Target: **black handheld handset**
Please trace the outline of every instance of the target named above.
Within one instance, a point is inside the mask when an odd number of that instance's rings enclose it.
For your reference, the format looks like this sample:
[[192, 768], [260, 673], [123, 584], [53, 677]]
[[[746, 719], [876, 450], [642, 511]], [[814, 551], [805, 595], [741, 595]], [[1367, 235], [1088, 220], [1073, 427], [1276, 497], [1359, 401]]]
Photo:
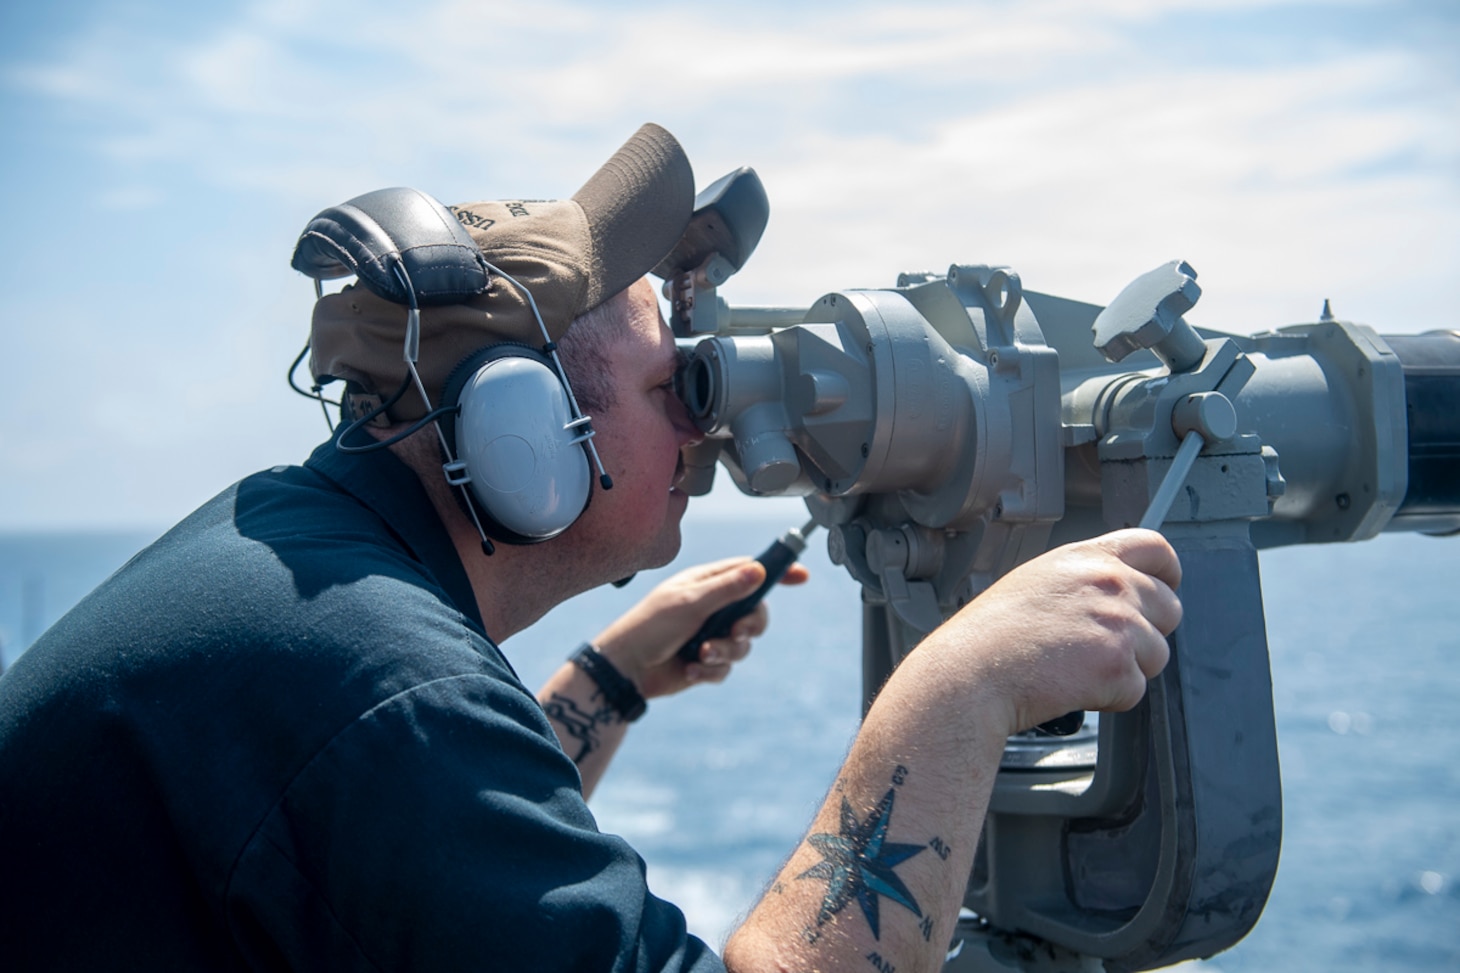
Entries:
[[1036, 732], [1048, 736], [1068, 736], [1078, 732], [1085, 724], [1086, 714], [1084, 710], [1077, 710], [1041, 724], [1034, 728]]
[[678, 650], [678, 657], [685, 662], [699, 662], [700, 648], [705, 640], [727, 636], [734, 623], [752, 611], [774, 584], [778, 583], [788, 569], [805, 549], [807, 537], [817, 524], [813, 519], [800, 528], [793, 528], [787, 531], [755, 559], [765, 567], [766, 577], [753, 593], [713, 613], [695, 634]]

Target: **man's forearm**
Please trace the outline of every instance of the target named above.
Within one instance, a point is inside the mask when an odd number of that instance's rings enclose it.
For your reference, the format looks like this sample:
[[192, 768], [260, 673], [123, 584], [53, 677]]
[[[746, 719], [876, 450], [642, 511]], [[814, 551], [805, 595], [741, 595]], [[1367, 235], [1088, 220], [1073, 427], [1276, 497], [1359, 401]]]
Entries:
[[[939, 969], [950, 942], [1005, 739], [997, 719], [969, 719], [970, 700], [959, 704], [938, 688], [936, 666], [914, 666], [915, 654], [883, 692], [867, 718], [842, 771], [808, 833], [724, 952], [728, 968], [737, 972], [784, 969], [890, 972]], [[953, 704], [964, 708], [956, 719], [946, 709]]]

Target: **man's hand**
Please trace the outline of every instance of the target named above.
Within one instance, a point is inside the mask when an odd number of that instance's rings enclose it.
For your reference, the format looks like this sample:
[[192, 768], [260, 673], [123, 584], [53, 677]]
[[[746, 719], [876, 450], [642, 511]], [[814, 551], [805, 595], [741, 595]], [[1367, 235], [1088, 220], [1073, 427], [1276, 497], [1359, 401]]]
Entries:
[[[685, 664], [675, 656], [678, 650], [714, 612], [752, 593], [765, 578], [765, 569], [751, 557], [734, 557], [681, 571], [654, 588], [644, 599], [592, 640], [605, 657], [637, 684], [646, 699], [671, 694], [700, 682], [723, 682], [733, 666], [748, 655], [751, 640], [764, 632], [769, 618], [764, 601], [734, 625], [727, 637], [709, 640], [702, 645], [698, 662]], [[793, 564], [779, 583], [795, 585], [804, 582], [809, 575], [803, 565]]]
[[986, 704], [991, 696], [1005, 707], [1007, 733], [1020, 731], [1074, 710], [1118, 711], [1132, 708], [1144, 695], [1147, 681], [1165, 667], [1169, 651], [1165, 638], [1179, 623], [1183, 612], [1174, 590], [1180, 585], [1181, 569], [1176, 554], [1164, 537], [1153, 531], [1132, 528], [1057, 548], [1010, 572], [941, 627], [927, 642], [951, 659], [972, 652], [975, 671], [981, 674], [980, 698]]
[[[700, 682], [721, 682], [749, 652], [750, 640], [764, 631], [769, 617], [764, 603], [735, 623], [727, 637], [705, 642], [697, 662], [685, 663], [677, 653], [714, 612], [751, 594], [766, 577], [763, 566], [750, 557], [737, 557], [688, 569], [666, 580], [593, 640], [599, 651], [648, 698], [670, 694]], [[598, 685], [575, 665], [563, 664], [537, 694], [564, 748], [579, 768], [585, 799], [592, 794], [625, 734], [628, 723], [603, 703]], [[794, 564], [783, 577], [783, 583], [799, 584], [809, 577], [805, 568]]]

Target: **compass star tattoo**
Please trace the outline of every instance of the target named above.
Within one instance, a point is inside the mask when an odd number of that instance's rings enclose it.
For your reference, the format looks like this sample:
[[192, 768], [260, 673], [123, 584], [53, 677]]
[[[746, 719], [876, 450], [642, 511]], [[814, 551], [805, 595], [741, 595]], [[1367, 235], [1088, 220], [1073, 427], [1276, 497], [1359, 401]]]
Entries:
[[890, 788], [864, 822], [859, 822], [855, 812], [844, 796], [841, 808], [840, 834], [817, 833], [807, 839], [823, 857], [822, 861], [799, 875], [798, 879], [814, 878], [828, 880], [828, 887], [816, 920], [819, 927], [855, 898], [875, 937], [880, 941], [879, 896], [890, 899], [921, 918], [922, 913], [911, 893], [892, 869], [924, 849], [922, 844], [888, 843], [886, 837], [895, 797], [895, 791]]

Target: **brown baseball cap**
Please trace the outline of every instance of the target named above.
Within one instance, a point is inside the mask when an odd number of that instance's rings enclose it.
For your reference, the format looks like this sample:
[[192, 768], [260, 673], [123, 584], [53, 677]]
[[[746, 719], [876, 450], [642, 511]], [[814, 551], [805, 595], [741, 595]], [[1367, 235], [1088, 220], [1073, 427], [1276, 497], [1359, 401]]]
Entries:
[[[694, 184], [690, 163], [673, 135], [655, 124], [645, 124], [567, 201], [507, 200], [472, 202], [449, 207], [488, 261], [531, 291], [551, 339], [556, 341], [576, 318], [648, 274], [682, 238], [693, 210]], [[402, 351], [408, 311], [405, 305], [390, 302], [357, 283], [316, 301], [311, 328], [311, 371], [319, 383], [338, 378], [355, 384], [365, 393], [387, 398], [407, 377]], [[454, 368], [477, 349], [506, 340], [541, 347], [542, 334], [522, 292], [495, 274], [486, 293], [455, 305], [422, 307], [418, 370], [434, 405], [440, 405], [442, 389]], [[389, 411], [393, 421], [411, 421], [427, 412], [417, 394], [408, 391]]]

